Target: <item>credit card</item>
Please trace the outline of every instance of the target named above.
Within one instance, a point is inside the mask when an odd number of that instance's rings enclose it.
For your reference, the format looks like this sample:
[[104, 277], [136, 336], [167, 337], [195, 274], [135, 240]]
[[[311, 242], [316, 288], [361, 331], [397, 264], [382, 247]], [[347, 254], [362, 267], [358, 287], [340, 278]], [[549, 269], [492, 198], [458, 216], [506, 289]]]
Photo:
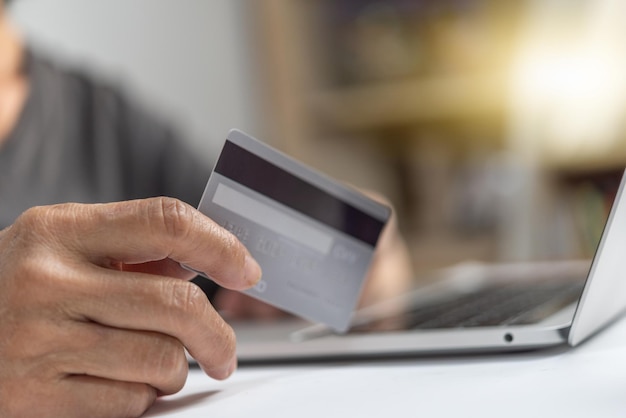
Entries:
[[360, 296], [379, 237], [391, 214], [390, 208], [339, 182], [313, 169], [260, 141], [238, 130], [231, 130], [228, 135], [218, 160], [208, 181], [198, 209], [233, 234], [244, 244], [263, 269], [263, 277], [257, 285], [244, 293], [304, 319], [326, 325], [338, 332], [347, 331]]

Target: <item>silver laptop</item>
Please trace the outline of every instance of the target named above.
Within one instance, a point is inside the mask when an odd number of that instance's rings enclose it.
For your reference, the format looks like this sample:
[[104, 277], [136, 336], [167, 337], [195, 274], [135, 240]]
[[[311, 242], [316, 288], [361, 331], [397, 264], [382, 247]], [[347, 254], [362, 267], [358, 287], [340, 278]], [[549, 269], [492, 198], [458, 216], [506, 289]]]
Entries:
[[238, 338], [238, 356], [241, 363], [338, 359], [373, 358], [449, 353], [529, 350], [563, 345], [576, 346], [617, 319], [626, 309], [626, 199], [624, 185], [626, 176], [622, 180], [593, 260], [510, 264], [463, 264], [440, 271], [429, 286], [417, 288], [398, 298], [386, 301], [356, 313], [346, 334], [338, 334], [325, 327], [294, 319], [271, 322], [232, 322]]

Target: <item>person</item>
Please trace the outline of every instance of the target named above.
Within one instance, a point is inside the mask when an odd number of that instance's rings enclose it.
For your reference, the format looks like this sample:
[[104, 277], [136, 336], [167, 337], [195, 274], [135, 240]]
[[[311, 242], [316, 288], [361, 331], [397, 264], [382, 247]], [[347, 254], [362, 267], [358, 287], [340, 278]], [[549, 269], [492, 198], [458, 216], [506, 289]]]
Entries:
[[[211, 169], [189, 150], [169, 126], [132, 102], [117, 88], [95, 80], [81, 72], [62, 68], [26, 46], [10, 24], [0, 1], [0, 229], [0, 350], [0, 416], [105, 417], [141, 415], [159, 396], [175, 393], [183, 387], [188, 371], [186, 349], [211, 378], [226, 379], [237, 367], [234, 332], [218, 312], [224, 310], [241, 315], [274, 315], [276, 311], [237, 292], [255, 285], [263, 273], [244, 246], [232, 235], [195, 209]], [[402, 290], [409, 276], [406, 249], [393, 223], [383, 233], [362, 303]], [[206, 273], [221, 287], [213, 299], [205, 297], [215, 289], [197, 278], [180, 264]]]

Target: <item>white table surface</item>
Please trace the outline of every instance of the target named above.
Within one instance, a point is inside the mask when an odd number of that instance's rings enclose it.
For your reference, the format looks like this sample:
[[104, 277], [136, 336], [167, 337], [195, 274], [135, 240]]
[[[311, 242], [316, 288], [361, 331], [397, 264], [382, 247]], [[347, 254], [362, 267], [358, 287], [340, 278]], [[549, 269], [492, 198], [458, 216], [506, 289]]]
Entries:
[[527, 353], [503, 354], [484, 356], [465, 356], [431, 357], [389, 361], [328, 363], [294, 366], [241, 367], [230, 379], [220, 382], [208, 378], [199, 369], [192, 369], [185, 387], [180, 393], [160, 399], [144, 416], [151, 417], [412, 417], [574, 417], [596, 418], [626, 417], [626, 320], [622, 320], [575, 349], [563, 348]]

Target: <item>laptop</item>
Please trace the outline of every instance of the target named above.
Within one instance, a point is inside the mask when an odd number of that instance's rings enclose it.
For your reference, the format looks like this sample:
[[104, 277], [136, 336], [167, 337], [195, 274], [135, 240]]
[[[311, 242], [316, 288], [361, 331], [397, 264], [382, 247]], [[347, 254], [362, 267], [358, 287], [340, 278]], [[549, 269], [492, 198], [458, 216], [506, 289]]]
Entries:
[[626, 256], [626, 196], [624, 192], [626, 177], [622, 174], [622, 179], [593, 259], [551, 262], [496, 264], [465, 263], [435, 272], [430, 285], [415, 288], [403, 295], [356, 312], [347, 333], [339, 334], [324, 326], [293, 318], [271, 322], [231, 322], [238, 339], [238, 356], [240, 363], [293, 362], [338, 359], [358, 359], [424, 355], [521, 351], [559, 346], [577, 346], [619, 318], [626, 309]]

